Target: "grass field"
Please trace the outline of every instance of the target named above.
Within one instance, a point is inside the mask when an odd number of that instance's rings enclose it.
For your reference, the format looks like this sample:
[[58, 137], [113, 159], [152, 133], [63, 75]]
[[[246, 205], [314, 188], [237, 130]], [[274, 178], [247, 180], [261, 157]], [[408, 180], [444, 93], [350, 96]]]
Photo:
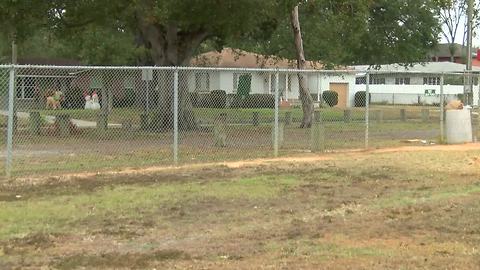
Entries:
[[[194, 111], [195, 116], [199, 122], [210, 123], [221, 113], [226, 113], [230, 122], [247, 122], [251, 121], [253, 112], [258, 112], [259, 116], [259, 121], [267, 123], [272, 122], [274, 118], [274, 109], [224, 109], [202, 108], [195, 108]], [[421, 119], [421, 109], [429, 109], [432, 118], [439, 118], [439, 108], [430, 106], [398, 106], [372, 105], [372, 110], [379, 110], [384, 111], [384, 120], [396, 120], [400, 119], [400, 109], [407, 109], [407, 117], [413, 119]], [[140, 124], [140, 114], [144, 113], [141, 109], [135, 108], [114, 108], [109, 116], [109, 122], [114, 123], [121, 123], [126, 120], [130, 120], [134, 124]], [[96, 121], [97, 117], [97, 111], [79, 109], [77, 110], [63, 110], [59, 111], [53, 110], [44, 110], [40, 111], [42, 115], [70, 114], [71, 118], [92, 121]], [[343, 121], [344, 109], [340, 108], [324, 108], [321, 110], [323, 119], [330, 121]], [[303, 114], [301, 108], [293, 108], [289, 109], [281, 109], [280, 116], [282, 120], [286, 112], [291, 112], [294, 121], [301, 121]], [[352, 120], [361, 121], [365, 120], [365, 108], [349, 108], [352, 112]]]
[[480, 263], [480, 200], [480, 147], [476, 145], [402, 148], [361, 153], [332, 154], [320, 156], [311, 154], [282, 159], [163, 169], [54, 178], [48, 177], [26, 178], [11, 182], [2, 182], [0, 189], [0, 269], [289, 269], [476, 269]]

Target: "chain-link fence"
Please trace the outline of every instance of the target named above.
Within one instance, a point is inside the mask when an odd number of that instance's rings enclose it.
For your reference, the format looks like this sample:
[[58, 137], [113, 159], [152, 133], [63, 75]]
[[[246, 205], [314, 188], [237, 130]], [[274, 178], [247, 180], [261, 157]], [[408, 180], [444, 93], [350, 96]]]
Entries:
[[[155, 67], [65, 67], [43, 66], [0, 66], [2, 129], [5, 135], [2, 140], [3, 156], [7, 174], [26, 175], [62, 171], [81, 172], [107, 170], [119, 170], [136, 167], [248, 159], [309, 152], [323, 152], [409, 144], [414, 143], [429, 144], [442, 142], [443, 107], [452, 99], [464, 100], [465, 74], [438, 75], [432, 74], [357, 73], [349, 70], [337, 71], [303, 71], [272, 69], [165, 68]], [[478, 80], [473, 80], [471, 102], [478, 98]]]

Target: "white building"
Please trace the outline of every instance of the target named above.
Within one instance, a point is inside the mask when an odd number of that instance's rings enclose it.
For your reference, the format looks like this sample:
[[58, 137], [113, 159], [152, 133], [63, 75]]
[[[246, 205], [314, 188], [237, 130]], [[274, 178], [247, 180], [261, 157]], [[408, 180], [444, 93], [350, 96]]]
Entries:
[[[191, 63], [192, 66], [201, 67], [213, 67], [220, 70], [195, 70], [189, 78], [190, 91], [203, 92], [208, 92], [212, 90], [224, 90], [227, 94], [232, 93], [237, 93], [238, 88], [242, 80], [240, 79], [243, 74], [244, 81], [250, 81], [250, 93], [269, 94], [273, 94], [275, 83], [275, 77], [276, 73], [271, 69], [295, 69], [295, 61], [288, 60], [276, 57], [268, 57], [239, 50], [226, 48], [220, 52], [210, 52], [197, 56]], [[307, 78], [308, 87], [311, 93], [317, 96], [317, 100], [321, 95], [322, 91], [330, 90], [338, 92], [339, 96], [339, 107], [347, 107], [352, 105], [355, 92], [355, 73], [347, 71], [338, 71], [334, 73], [330, 71], [323, 70], [323, 65], [318, 62], [306, 61], [308, 72], [304, 73]], [[297, 72], [292, 71], [286, 72], [287, 71], [279, 72], [279, 83], [280, 95], [283, 100], [292, 101], [298, 101], [299, 97], [299, 85]], [[248, 69], [269, 69], [270, 71], [257, 70], [253, 71]]]
[[[371, 69], [369, 90], [372, 95], [372, 103], [405, 104], [431, 104], [440, 102], [440, 78], [444, 73], [444, 84], [443, 93], [447, 95], [447, 99], [454, 99], [459, 95], [464, 93], [464, 79], [465, 65], [449, 62], [430, 62], [422, 64], [416, 64], [406, 67], [398, 64], [382, 65], [376, 69], [369, 66], [352, 66], [351, 68], [358, 72], [356, 81], [355, 92], [366, 90], [365, 73]], [[473, 104], [478, 106], [479, 96], [479, 89], [478, 80], [474, 80], [473, 95]], [[479, 72], [480, 68], [474, 66], [473, 70]]]

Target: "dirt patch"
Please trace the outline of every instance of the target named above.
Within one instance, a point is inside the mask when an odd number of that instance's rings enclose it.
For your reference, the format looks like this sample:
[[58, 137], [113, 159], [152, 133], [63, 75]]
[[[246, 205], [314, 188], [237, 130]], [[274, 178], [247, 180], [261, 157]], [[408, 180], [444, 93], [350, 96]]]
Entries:
[[182, 251], [178, 250], [162, 250], [151, 253], [131, 254], [109, 253], [105, 254], [81, 255], [75, 255], [60, 259], [52, 265], [56, 268], [61, 269], [76, 269], [80, 268], [95, 269], [120, 269], [118, 268], [127, 269], [144, 269], [155, 262], [169, 260], [186, 260], [190, 259], [190, 256]]
[[12, 254], [21, 254], [30, 252], [36, 250], [41, 250], [49, 248], [53, 246], [58, 236], [44, 233], [34, 233], [36, 234], [29, 235], [25, 237], [13, 239], [9, 241], [4, 242], [0, 242], [0, 246], [3, 251], [3, 253], [7, 255]]

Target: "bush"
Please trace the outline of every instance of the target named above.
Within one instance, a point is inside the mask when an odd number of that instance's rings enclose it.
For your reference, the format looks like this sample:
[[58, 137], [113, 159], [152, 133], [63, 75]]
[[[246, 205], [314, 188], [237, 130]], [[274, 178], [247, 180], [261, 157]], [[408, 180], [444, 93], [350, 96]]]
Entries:
[[190, 96], [193, 106], [197, 108], [226, 108], [227, 100], [227, 95], [225, 91], [221, 90], [215, 90], [209, 93], [190, 93]]
[[113, 98], [113, 106], [117, 108], [131, 107], [135, 104], [136, 98], [136, 94], [134, 90], [135, 89], [125, 89], [123, 95], [114, 95]]
[[[366, 91], [359, 91], [355, 93], [354, 100], [354, 106], [357, 107], [365, 107], [366, 105]], [[369, 94], [369, 103], [371, 103], [371, 94]]]
[[243, 102], [243, 100], [241, 96], [237, 94], [227, 94], [227, 107], [230, 108], [242, 108]]
[[62, 107], [68, 109], [79, 109], [84, 108], [85, 104], [85, 99], [83, 95], [83, 92], [78, 88], [73, 88], [75, 89], [70, 89], [65, 92], [64, 95], [64, 99], [62, 102]]
[[193, 107], [198, 108], [199, 106], [199, 94], [196, 92], [190, 92], [189, 94], [190, 100], [192, 104]]
[[225, 108], [226, 106], [226, 92], [222, 90], [213, 90], [210, 94], [210, 103], [208, 107], [211, 108]]
[[337, 105], [338, 103], [338, 93], [334, 91], [325, 91], [322, 93], [322, 97], [325, 102], [326, 103], [331, 107], [333, 107]]
[[209, 108], [209, 107], [211, 103], [211, 97], [209, 93], [196, 93], [197, 101], [196, 99], [197, 108]]
[[245, 108], [275, 108], [275, 99], [274, 95], [270, 94], [251, 94], [244, 99], [243, 106]]

